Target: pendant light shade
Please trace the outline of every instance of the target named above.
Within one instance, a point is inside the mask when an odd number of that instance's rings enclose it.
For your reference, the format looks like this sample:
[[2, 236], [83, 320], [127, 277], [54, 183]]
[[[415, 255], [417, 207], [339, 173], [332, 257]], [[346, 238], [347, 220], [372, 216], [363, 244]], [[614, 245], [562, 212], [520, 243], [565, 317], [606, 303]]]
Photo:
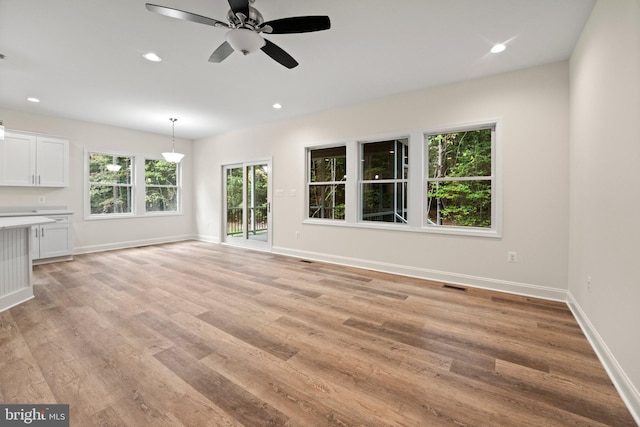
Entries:
[[175, 152], [171, 151], [173, 152], [166, 152], [162, 153], [162, 154], [164, 158], [167, 162], [178, 163], [183, 159], [184, 155], [184, 154], [179, 153]]
[[5, 138], [5, 131], [3, 123], [4, 122], [0, 120], [0, 140], [6, 139]]
[[172, 122], [172, 152], [163, 152], [162, 155], [167, 162], [178, 163], [184, 158], [184, 154], [179, 153], [175, 152], [175, 122], [178, 120], [175, 118], [168, 119]]

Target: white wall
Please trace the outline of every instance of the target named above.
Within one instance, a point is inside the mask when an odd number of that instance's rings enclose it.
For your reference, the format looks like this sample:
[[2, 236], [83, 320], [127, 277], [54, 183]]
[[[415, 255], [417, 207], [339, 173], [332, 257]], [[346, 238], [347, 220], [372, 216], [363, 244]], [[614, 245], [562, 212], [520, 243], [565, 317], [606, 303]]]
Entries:
[[[70, 187], [63, 188], [0, 187], [0, 207], [15, 206], [66, 206], [76, 213], [73, 217], [73, 229], [75, 249], [76, 253], [151, 243], [177, 240], [193, 237], [195, 229], [193, 223], [192, 141], [176, 139], [176, 150], [185, 153], [183, 181], [183, 215], [84, 221], [84, 152], [85, 148], [145, 155], [156, 155], [170, 148], [171, 138], [164, 135], [152, 134], [80, 121], [27, 113], [0, 108], [0, 115], [7, 129], [27, 131], [54, 135], [70, 139]], [[45, 205], [38, 205], [38, 196], [45, 196], [46, 201]]]
[[[564, 62], [402, 95], [365, 104], [199, 140], [195, 145], [195, 189], [197, 233], [204, 239], [220, 241], [221, 195], [221, 164], [273, 158], [274, 190], [284, 190], [284, 197], [273, 197], [274, 226], [273, 243], [276, 252], [363, 266], [431, 278], [560, 299], [564, 299], [567, 287], [568, 243], [568, 63]], [[504, 171], [503, 239], [494, 239], [302, 224], [305, 207], [304, 193], [305, 147], [397, 132], [435, 129], [495, 118], [502, 118]], [[507, 251], [517, 251], [519, 260], [515, 265], [507, 263]], [[297, 191], [297, 197], [291, 196], [291, 188]], [[301, 239], [296, 239], [296, 231], [300, 232]]]
[[[595, 7], [570, 61], [570, 91], [571, 127], [570, 222], [569, 299], [577, 314], [583, 321], [592, 340], [622, 391], [640, 423], [640, 334], [640, 277], [638, 266], [640, 253], [640, 0], [600, 0]], [[591, 289], [586, 285], [591, 276]]]

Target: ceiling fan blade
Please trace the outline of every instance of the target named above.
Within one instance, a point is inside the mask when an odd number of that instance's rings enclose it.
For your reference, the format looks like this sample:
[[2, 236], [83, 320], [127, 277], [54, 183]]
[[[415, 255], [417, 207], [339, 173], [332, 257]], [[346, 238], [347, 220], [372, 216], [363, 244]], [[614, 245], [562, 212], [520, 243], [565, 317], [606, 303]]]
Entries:
[[203, 16], [180, 10], [148, 3], [147, 2], [146, 7], [149, 11], [170, 17], [199, 23], [216, 27], [230, 28], [227, 23]]
[[320, 31], [329, 29], [331, 26], [330, 20], [328, 16], [301, 16], [299, 17], [293, 17], [274, 20], [266, 22], [261, 25], [261, 29], [266, 33], [273, 34], [283, 34], [300, 33]]
[[226, 41], [222, 44], [213, 52], [208, 61], [214, 63], [219, 63], [221, 62], [234, 52], [234, 48]]
[[248, 18], [250, 14], [249, 9], [249, 0], [228, 0], [230, 7], [234, 14], [239, 14], [239, 13], [243, 14], [246, 18]]
[[260, 49], [273, 59], [278, 62], [282, 65], [290, 69], [294, 68], [298, 66], [298, 62], [286, 52], [282, 49], [273, 43], [266, 39], [265, 40], [266, 44]]

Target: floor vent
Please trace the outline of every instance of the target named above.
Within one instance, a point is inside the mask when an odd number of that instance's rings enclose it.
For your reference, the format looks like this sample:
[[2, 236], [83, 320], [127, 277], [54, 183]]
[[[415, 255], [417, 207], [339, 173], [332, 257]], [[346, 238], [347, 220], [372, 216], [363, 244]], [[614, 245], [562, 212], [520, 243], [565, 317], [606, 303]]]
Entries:
[[459, 286], [446, 284], [442, 286], [444, 287], [442, 288], [466, 292], [467, 290], [467, 288]]
[[302, 259], [301, 258], [300, 262], [307, 263], [313, 263], [313, 261]]

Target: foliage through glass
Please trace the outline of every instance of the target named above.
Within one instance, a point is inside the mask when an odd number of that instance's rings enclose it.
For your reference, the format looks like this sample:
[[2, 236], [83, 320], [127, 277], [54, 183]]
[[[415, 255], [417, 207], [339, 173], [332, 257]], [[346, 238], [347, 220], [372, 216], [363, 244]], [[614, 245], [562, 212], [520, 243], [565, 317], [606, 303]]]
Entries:
[[179, 164], [161, 160], [145, 159], [145, 210], [148, 212], [177, 212], [179, 209], [179, 196], [178, 173]]
[[231, 236], [242, 235], [243, 231], [243, 188], [244, 184], [243, 179], [243, 168], [240, 167], [226, 169], [226, 202], [227, 212], [226, 225], [227, 235]]
[[108, 155], [107, 154], [89, 153], [89, 185], [90, 211], [91, 215], [132, 213], [133, 189], [132, 179], [133, 173], [133, 157]]
[[492, 215], [492, 191], [493, 181], [492, 164], [493, 128], [486, 128], [461, 132], [427, 135], [429, 176], [427, 181], [427, 221], [429, 225], [435, 225], [490, 228]]

